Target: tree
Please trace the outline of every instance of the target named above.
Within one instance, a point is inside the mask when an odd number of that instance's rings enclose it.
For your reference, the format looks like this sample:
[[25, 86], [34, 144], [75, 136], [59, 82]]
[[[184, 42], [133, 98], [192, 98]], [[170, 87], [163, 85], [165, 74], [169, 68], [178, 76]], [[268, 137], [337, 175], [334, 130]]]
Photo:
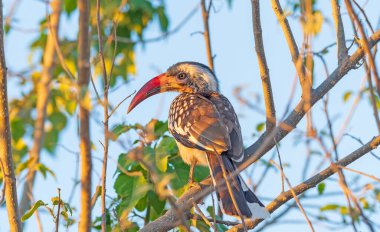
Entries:
[[1, 0], [0, 3], [0, 76], [0, 130], [0, 161], [3, 179], [3, 183], [2, 202], [5, 196], [6, 205], [8, 216], [8, 221], [10, 225], [10, 230], [13, 232], [17, 232], [22, 230], [18, 209], [17, 195], [16, 186], [16, 180], [14, 170], [14, 166], [12, 156], [11, 139], [11, 135], [9, 121], [8, 103], [7, 84], [7, 69], [5, 59], [4, 45], [3, 14], [3, 5]]
[[[4, 128], [11, 127], [2, 131], [5, 151], [1, 153], [2, 180], [11, 229], [21, 231], [20, 219], [25, 222], [26, 230], [31, 230], [36, 223], [40, 230], [53, 228], [73, 230], [88, 231], [92, 229], [106, 231], [165, 231], [175, 228], [182, 232], [196, 228], [200, 231], [242, 231], [253, 228], [258, 231], [275, 229], [276, 225], [290, 224], [289, 228], [319, 230], [321, 225], [332, 230], [343, 229], [375, 231], [379, 226], [375, 219], [379, 214], [380, 180], [372, 168], [380, 159], [374, 152], [380, 142], [380, 120], [378, 115], [380, 88], [377, 66], [378, 61], [377, 46], [380, 40], [380, 30], [372, 24], [378, 20], [371, 7], [375, 0], [363, 4], [352, 0], [310, 1], [251, 0], [251, 10], [245, 1], [218, 1], [177, 2], [142, 0], [95, 1], [55, 0], [50, 2], [30, 1], [7, 1], [5, 22], [6, 49], [10, 64], [8, 72], [10, 94], [9, 109], [7, 113], [6, 71], [4, 49], [0, 46], [2, 81]], [[245, 158], [238, 166], [272, 213], [272, 217], [266, 221], [252, 220], [240, 221], [221, 214], [215, 201], [207, 167], [195, 167], [195, 185], [188, 186], [189, 167], [180, 159], [175, 141], [169, 134], [164, 112], [157, 120], [152, 112], [158, 107], [148, 102], [135, 113], [125, 116], [125, 102], [147, 79], [134, 81], [134, 76], [153, 75], [183, 57], [207, 63], [219, 77], [224, 93], [233, 103], [241, 121], [246, 145]], [[38, 26], [24, 20], [25, 5], [34, 7], [30, 17], [40, 20]], [[23, 186], [18, 216], [15, 180]], [[21, 39], [28, 41], [26, 47], [13, 42]], [[360, 112], [360, 120], [354, 117], [355, 108]], [[25, 49], [31, 58], [20, 56]], [[292, 88], [290, 84], [293, 73], [295, 77]], [[170, 103], [166, 102], [158, 110], [165, 108]], [[361, 86], [358, 77], [364, 75]], [[251, 96], [254, 90], [258, 100]]]

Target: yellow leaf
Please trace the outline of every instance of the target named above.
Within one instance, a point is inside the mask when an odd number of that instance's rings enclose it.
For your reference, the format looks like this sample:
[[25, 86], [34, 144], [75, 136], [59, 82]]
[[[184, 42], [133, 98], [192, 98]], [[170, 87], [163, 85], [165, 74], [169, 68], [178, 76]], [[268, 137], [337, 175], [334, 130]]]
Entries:
[[70, 60], [65, 60], [66, 65], [69, 70], [72, 74], [75, 74], [76, 72], [76, 66], [74, 61]]
[[79, 105], [83, 107], [89, 111], [91, 111], [92, 107], [90, 95], [89, 91], [86, 89], [82, 89], [80, 96], [80, 100]]
[[301, 22], [304, 33], [310, 34], [314, 34], [314, 35], [318, 34], [321, 30], [322, 25], [323, 21], [323, 16], [321, 12], [319, 11], [317, 11], [307, 15], [305, 16], [307, 17], [301, 18]]

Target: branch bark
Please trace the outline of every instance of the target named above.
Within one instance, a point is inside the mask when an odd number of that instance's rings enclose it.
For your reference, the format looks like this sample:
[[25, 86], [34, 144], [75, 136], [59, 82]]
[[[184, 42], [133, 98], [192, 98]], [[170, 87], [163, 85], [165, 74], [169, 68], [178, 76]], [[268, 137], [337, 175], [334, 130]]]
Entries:
[[[210, 32], [209, 25], [209, 8], [211, 7], [206, 8], [206, 5], [205, 0], [201, 0], [202, 16], [204, 27], [204, 31], [203, 33], [206, 44], [206, 50], [208, 61], [209, 67], [215, 72], [214, 64], [213, 59], [211, 44]], [[212, 3], [213, 2], [210, 2], [210, 7]], [[209, 0], [211, 1], [213, 0]]]
[[310, 109], [311, 105], [310, 106], [312, 85], [311, 81], [306, 76], [306, 70], [303, 64], [302, 56], [300, 56], [298, 47], [296, 43], [292, 32], [285, 14], [278, 0], [272, 0], [272, 6], [273, 10], [282, 29], [290, 51], [293, 63], [294, 63], [298, 77], [299, 77], [300, 83], [302, 90], [302, 95], [304, 100], [306, 104], [304, 106], [307, 111]]
[[33, 140], [33, 144], [29, 154], [31, 160], [25, 182], [23, 186], [23, 191], [20, 203], [20, 215], [23, 215], [31, 207], [31, 203], [33, 192], [33, 188], [36, 173], [34, 167], [38, 164], [44, 140], [45, 132], [46, 109], [48, 104], [51, 90], [51, 82], [53, 78], [53, 72], [55, 67], [56, 51], [54, 46], [55, 38], [58, 38], [59, 24], [61, 12], [62, 0], [55, 0], [51, 2], [52, 13], [50, 20], [51, 25], [47, 39], [44, 52], [42, 73], [40, 82], [38, 82], [37, 91], [37, 97], [36, 112], [37, 114], [34, 126]]
[[337, 55], [338, 57], [338, 65], [339, 65], [347, 58], [348, 54], [348, 50], [345, 44], [345, 37], [343, 24], [340, 12], [340, 8], [339, 1], [337, 0], [333, 0], [331, 1], [333, 17], [336, 31], [336, 37], [338, 53]]
[[362, 24], [361, 23], [357, 15], [354, 11], [350, 0], [345, 0], [346, 7], [349, 14], [352, 22], [357, 24], [360, 33], [362, 38], [360, 39], [362, 40], [360, 45], [363, 49], [366, 54], [370, 68], [372, 71], [377, 87], [377, 92], [380, 97], [380, 79], [377, 70], [374, 57], [371, 52], [371, 49]]
[[8, 220], [11, 232], [22, 232], [22, 227], [19, 215], [17, 197], [16, 181], [15, 177], [13, 160], [12, 158], [11, 135], [9, 120], [8, 104], [7, 89], [7, 70], [5, 58], [4, 47], [4, 35], [3, 24], [4, 20], [3, 15], [3, 4], [0, 0], [0, 161], [2, 164], [3, 179], [5, 188], [5, 193], [6, 207], [8, 215]]
[[[372, 150], [376, 149], [380, 142], [380, 136], [376, 136], [370, 141], [342, 159], [332, 164], [327, 168], [305, 181], [298, 185], [293, 187], [293, 191], [298, 195], [305, 192], [309, 189], [315, 187], [319, 183], [326, 179], [340, 170], [339, 166], [347, 166]], [[273, 212], [288, 201], [293, 198], [292, 191], [288, 190], [289, 191], [284, 192], [279, 195], [270, 203], [266, 207], [269, 212]], [[251, 229], [258, 225], [262, 220], [246, 220], [245, 222], [247, 227]], [[236, 231], [244, 231], [241, 224], [230, 229], [229, 232]]]
[[90, 99], [88, 88], [90, 73], [90, 43], [89, 26], [90, 4], [89, 0], [78, 0], [79, 18], [78, 54], [78, 87], [79, 117], [80, 148], [81, 166], [81, 210], [79, 222], [79, 231], [83, 232], [86, 231], [90, 231], [91, 225], [91, 180], [92, 164], [91, 155], [90, 126], [90, 111], [87, 99]]
[[264, 98], [266, 111], [266, 132], [269, 133], [275, 128], [276, 124], [276, 114], [271, 85], [270, 77], [264, 49], [262, 34], [261, 22], [260, 17], [260, 4], [259, 0], [252, 0], [252, 12], [253, 30], [255, 46], [259, 67], [262, 84]]

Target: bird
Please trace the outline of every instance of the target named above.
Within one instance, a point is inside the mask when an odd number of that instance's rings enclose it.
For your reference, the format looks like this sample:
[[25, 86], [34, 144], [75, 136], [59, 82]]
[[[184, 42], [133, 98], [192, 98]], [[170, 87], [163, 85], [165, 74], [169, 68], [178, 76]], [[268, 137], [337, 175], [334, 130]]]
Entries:
[[[208, 166], [222, 212], [225, 214], [241, 218], [255, 218], [266, 219], [270, 214], [262, 203], [244, 181], [240, 175], [231, 175], [237, 168], [237, 163], [243, 160], [244, 152], [241, 130], [238, 118], [230, 101], [220, 93], [218, 81], [213, 71], [206, 65], [191, 61], [177, 63], [169, 67], [167, 71], [155, 77], [146, 83], [136, 94], [132, 100], [128, 109], [128, 113], [144, 100], [154, 95], [165, 92], [177, 92], [181, 93], [171, 103], [168, 119], [168, 128], [175, 140], [179, 150], [179, 154], [185, 163], [190, 164], [190, 179], [192, 180], [195, 165]], [[228, 186], [220, 186], [221, 182]], [[230, 179], [226, 184], [228, 175]]]

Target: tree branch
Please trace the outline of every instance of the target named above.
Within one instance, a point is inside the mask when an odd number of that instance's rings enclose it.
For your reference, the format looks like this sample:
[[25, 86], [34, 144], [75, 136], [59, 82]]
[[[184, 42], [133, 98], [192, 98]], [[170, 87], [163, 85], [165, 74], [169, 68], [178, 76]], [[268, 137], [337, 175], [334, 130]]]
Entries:
[[304, 107], [305, 107], [307, 112], [310, 108], [311, 94], [312, 86], [311, 81], [306, 76], [306, 71], [305, 67], [303, 63], [302, 56], [300, 56], [298, 47], [296, 43], [292, 32], [285, 14], [282, 9], [281, 4], [280, 6], [279, 0], [272, 0], [272, 6], [273, 10], [282, 29], [289, 48], [291, 54], [292, 60], [295, 66], [297, 74], [298, 74], [302, 91], [302, 96], [305, 101]]
[[[213, 59], [212, 51], [211, 46], [211, 42], [209, 24], [209, 10], [207, 10], [205, 0], [201, 0], [202, 16], [204, 27], [204, 31], [203, 33], [206, 44], [206, 50], [208, 61], [209, 66], [215, 73], [215, 69]], [[212, 3], [213, 2], [210, 2], [210, 6]], [[211, 1], [213, 0], [209, 0]]]
[[3, 15], [3, 5], [2, 0], [0, 0], [0, 159], [2, 166], [3, 178], [5, 190], [6, 210], [7, 208], [9, 226], [11, 232], [22, 232], [22, 226], [20, 222], [18, 207], [17, 197], [16, 180], [14, 170], [14, 166], [12, 156], [11, 137], [11, 133], [9, 121], [8, 101], [7, 90], [7, 70], [5, 58], [4, 47], [4, 33], [3, 24], [4, 20]]
[[260, 5], [259, 0], [252, 0], [252, 13], [253, 29], [255, 46], [259, 67], [262, 84], [264, 98], [266, 111], [266, 133], [270, 133], [274, 129], [276, 125], [276, 114], [271, 84], [268, 66], [266, 60], [263, 42], [260, 15]]
[[[380, 142], [380, 136], [377, 136], [367, 143], [342, 159], [337, 162], [332, 164], [327, 168], [305, 181], [298, 185], [292, 188], [294, 192], [297, 196], [309, 189], [315, 187], [319, 183], [326, 179], [335, 173], [340, 170], [338, 166], [347, 166], [372, 150], [376, 149]], [[282, 193], [276, 197], [273, 201], [266, 206], [269, 212], [273, 212], [291, 199], [293, 199], [292, 191], [290, 190]], [[251, 229], [258, 225], [258, 224], [264, 220], [246, 220], [245, 222], [247, 227]], [[229, 232], [238, 231], [244, 231], [241, 224], [230, 229]]]
[[[288, 133], [292, 131], [303, 117], [306, 112], [304, 108], [305, 101], [301, 99], [297, 105], [284, 121], [279, 123], [279, 125], [269, 134], [264, 133], [255, 143], [248, 147], [245, 151], [245, 156], [242, 162], [241, 169], [244, 169], [254, 162], [261, 158], [265, 153], [274, 147], [275, 143], [272, 137], [274, 136], [277, 142], [280, 142]], [[340, 65], [330, 74], [328, 78], [324, 81], [312, 92], [311, 97], [311, 107], [318, 101], [340, 81], [350, 70], [354, 69], [359, 61], [364, 57], [364, 53], [363, 49], [359, 48], [352, 54], [352, 56]], [[380, 41], [380, 30], [378, 30], [369, 38], [368, 43], [369, 47], [372, 47]]]
[[357, 15], [354, 11], [350, 0], [345, 0], [346, 7], [351, 19], [351, 21], [357, 24], [358, 28], [362, 38], [360, 39], [362, 40], [360, 45], [363, 49], [367, 57], [370, 68], [372, 71], [377, 87], [377, 92], [380, 97], [380, 79], [378, 74], [377, 69], [373, 55], [372, 55], [368, 39], [367, 39], [363, 26], [360, 21]]
[[345, 44], [345, 37], [343, 24], [340, 12], [339, 0], [331, 0], [332, 10], [336, 33], [337, 48], [338, 64], [339, 65], [347, 58], [348, 54], [348, 50]]
[[24, 215], [27, 210], [31, 207], [31, 199], [33, 195], [33, 187], [35, 180], [36, 171], [35, 167], [38, 163], [40, 158], [40, 153], [43, 145], [45, 132], [46, 109], [50, 98], [51, 86], [51, 82], [53, 78], [53, 73], [55, 66], [56, 53], [55, 44], [55, 38], [58, 38], [59, 25], [61, 12], [62, 0], [55, 0], [50, 3], [52, 10], [50, 21], [50, 25], [44, 52], [41, 79], [37, 85], [37, 95], [36, 112], [37, 114], [34, 126], [33, 139], [33, 144], [29, 154], [31, 160], [24, 185], [23, 186], [23, 191], [20, 203], [20, 215]]
[[91, 225], [91, 182], [92, 165], [91, 152], [90, 129], [90, 112], [89, 105], [86, 105], [86, 99], [90, 99], [88, 87], [90, 76], [90, 44], [89, 26], [90, 4], [89, 0], [78, 0], [79, 18], [78, 52], [78, 87], [77, 96], [79, 104], [79, 127], [80, 139], [81, 187], [81, 210], [78, 231], [90, 231]]

